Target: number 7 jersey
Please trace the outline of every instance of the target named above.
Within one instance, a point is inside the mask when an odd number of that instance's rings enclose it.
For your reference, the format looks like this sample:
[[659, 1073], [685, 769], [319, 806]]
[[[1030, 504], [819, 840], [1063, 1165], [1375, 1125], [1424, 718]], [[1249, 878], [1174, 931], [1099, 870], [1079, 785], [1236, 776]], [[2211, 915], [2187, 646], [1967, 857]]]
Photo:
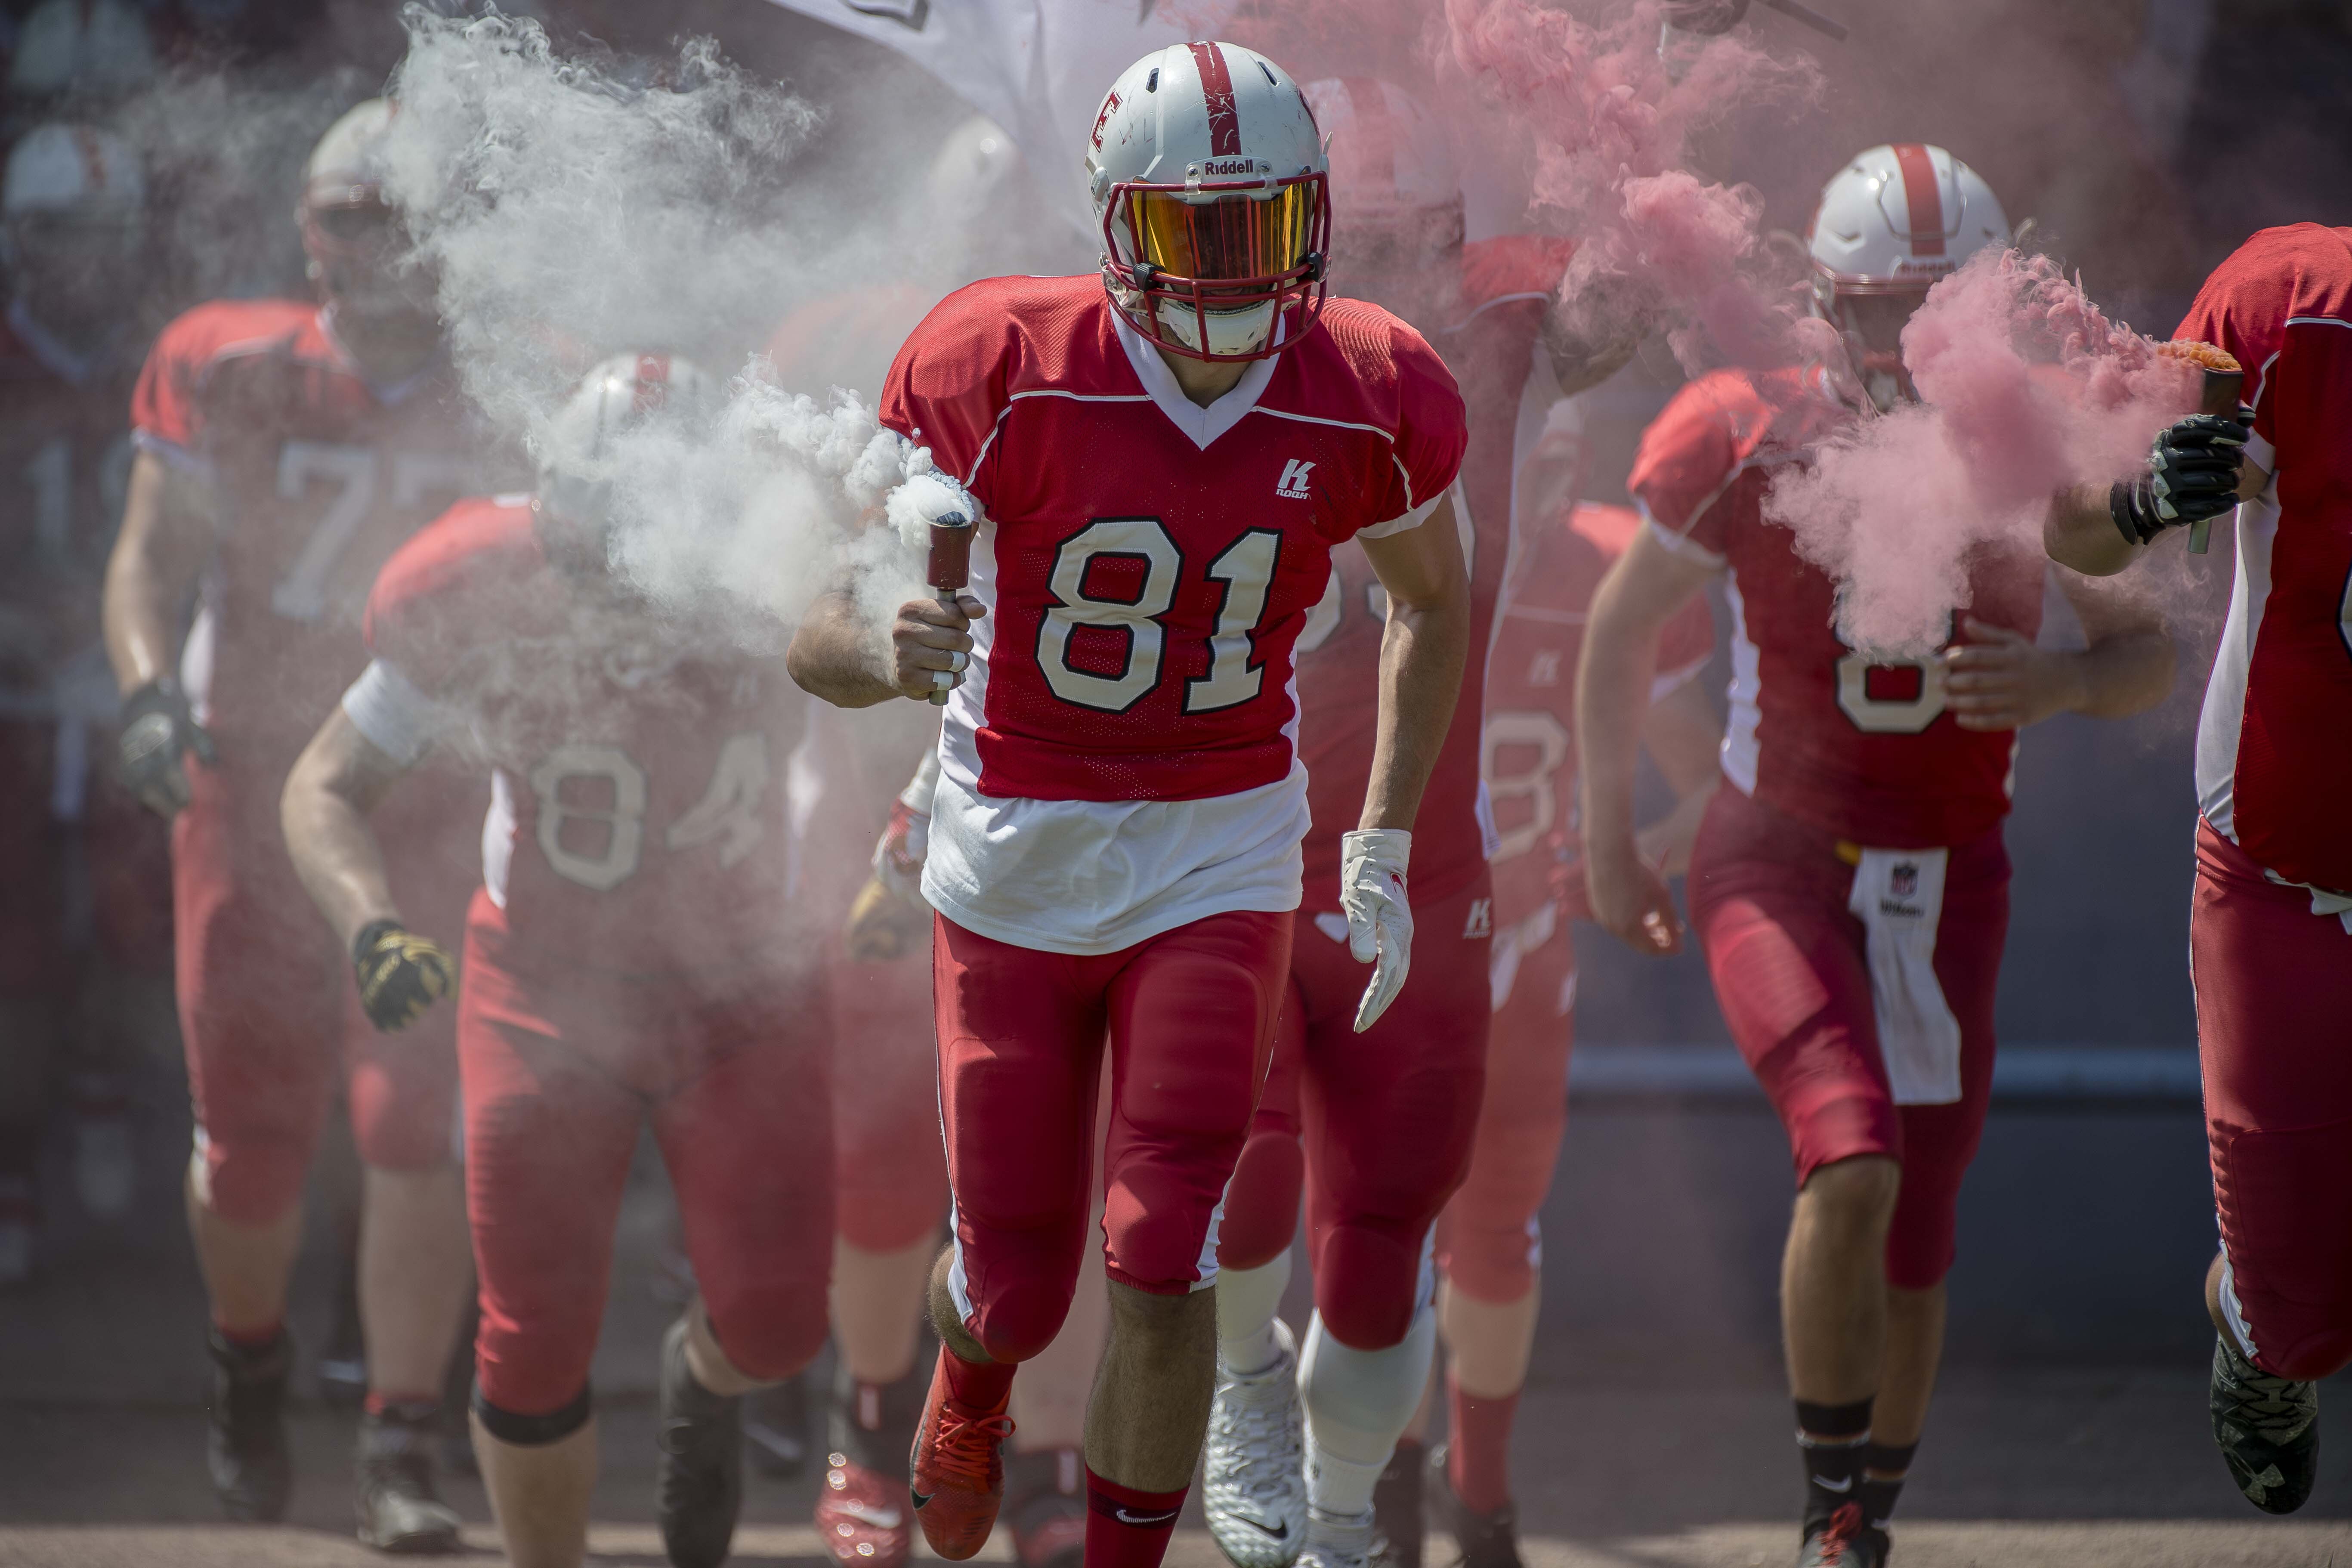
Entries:
[[1462, 399], [1443, 362], [1410, 327], [1375, 306], [1335, 298], [1300, 341], [1250, 366], [1234, 390], [1205, 409], [1187, 401], [1164, 362], [1112, 310], [1098, 277], [992, 279], [952, 294], [909, 337], [886, 383], [881, 421], [922, 446], [983, 503], [970, 588], [985, 605], [970, 676], [947, 706], [927, 893], [949, 918], [995, 939], [1058, 952], [1108, 952], [1212, 912], [1297, 908], [1307, 801], [1297, 754], [1292, 646], [1327, 584], [1332, 545], [1418, 527], [1447, 490], [1467, 442]]

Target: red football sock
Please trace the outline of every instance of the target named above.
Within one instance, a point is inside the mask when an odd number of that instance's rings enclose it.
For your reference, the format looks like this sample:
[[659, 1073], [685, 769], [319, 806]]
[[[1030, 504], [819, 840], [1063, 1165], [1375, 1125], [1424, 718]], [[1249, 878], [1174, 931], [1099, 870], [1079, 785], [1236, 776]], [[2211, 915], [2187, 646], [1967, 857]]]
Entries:
[[438, 1409], [441, 1396], [436, 1393], [410, 1394], [381, 1393], [371, 1390], [365, 1396], [364, 1410], [370, 1415], [381, 1418], [389, 1414], [411, 1424], [429, 1419]]
[[940, 1365], [948, 1385], [949, 1396], [956, 1403], [971, 1411], [991, 1415], [1001, 1413], [1006, 1405], [1018, 1363], [972, 1363], [962, 1360], [942, 1345]]
[[1152, 1492], [1127, 1487], [1102, 1478], [1088, 1466], [1086, 1472], [1088, 1510], [1084, 1545], [1084, 1568], [1159, 1568], [1190, 1487], [1165, 1492]]
[[1448, 1480], [1457, 1499], [1475, 1513], [1492, 1513], [1510, 1502], [1507, 1451], [1518, 1394], [1495, 1398], [1470, 1395], [1449, 1375], [1448, 1394], [1451, 1431], [1448, 1442]]
[[282, 1321], [258, 1329], [247, 1328], [231, 1329], [215, 1321], [215, 1327], [223, 1341], [238, 1351], [256, 1352], [268, 1349], [276, 1344], [283, 1331]]

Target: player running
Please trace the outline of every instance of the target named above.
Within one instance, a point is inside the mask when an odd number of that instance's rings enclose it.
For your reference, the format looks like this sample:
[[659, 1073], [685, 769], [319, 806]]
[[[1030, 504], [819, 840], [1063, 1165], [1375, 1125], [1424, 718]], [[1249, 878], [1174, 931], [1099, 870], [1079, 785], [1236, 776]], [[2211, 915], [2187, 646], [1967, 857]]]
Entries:
[[2197, 873], [2189, 930], [2210, 1148], [2222, 1245], [2207, 1279], [2207, 1305], [2217, 1329], [2210, 1395], [2214, 1435], [2241, 1492], [2266, 1512], [2291, 1513], [2307, 1500], [2316, 1479], [2317, 1382], [2352, 1362], [2352, 837], [2343, 827], [2342, 784], [2352, 769], [2352, 464], [2343, 433], [2352, 417], [2352, 229], [2305, 223], [2257, 233], [2209, 277], [2177, 335], [2221, 347], [2244, 369], [2252, 426], [2206, 416], [2181, 421], [2159, 437], [2145, 476], [2076, 496], [2053, 522], [2052, 555], [2086, 573], [2119, 571], [2167, 528], [2215, 516], [2238, 502], [2233, 596], [2198, 730]]
[[1835, 638], [1832, 584], [1759, 509], [1773, 471], [1853, 419], [1909, 395], [1899, 332], [1934, 279], [2011, 236], [1997, 199], [1976, 174], [1940, 148], [1903, 144], [1868, 149], [1826, 185], [1809, 235], [1816, 310], [1844, 334], [1850, 363], [1811, 363], [1767, 373], [1713, 372], [1681, 390], [1644, 436], [1630, 483], [1646, 524], [1596, 595], [1579, 681], [1579, 742], [1585, 759], [1587, 869], [1596, 919], [1643, 952], [1677, 951], [1681, 931], [1663, 879], [1639, 857], [1630, 811], [1634, 748], [1661, 626], [1708, 580], [1721, 576], [1733, 617], [1733, 682], [1722, 773], [1691, 860], [1691, 910], [1727, 1026], [1790, 1132], [1799, 1191], [1781, 1276], [1784, 1339], [1807, 1485], [1801, 1563], [1882, 1563], [1887, 1523], [1920, 1435], [1940, 1352], [1958, 1190], [1979, 1141], [1991, 1085], [1994, 990], [2006, 921], [2009, 868], [2001, 837], [2018, 730], [2063, 710], [2118, 718], [2155, 704], [2169, 687], [2174, 650], [2160, 626], [2066, 583], [2090, 646], [2067, 654], [2037, 647], [2047, 567], [2034, 552], [1991, 550], [1976, 559], [1949, 644], [1936, 659], [1886, 665]]
[[[131, 787], [173, 823], [173, 868], [180, 1010], [197, 1129], [188, 1183], [188, 1215], [212, 1305], [211, 1477], [230, 1517], [274, 1521], [284, 1514], [291, 1479], [282, 1407], [293, 1354], [284, 1324], [287, 1283], [300, 1237], [302, 1184], [332, 1095], [336, 1045], [348, 1055], [354, 1132], [366, 1171], [361, 1275], [371, 1386], [360, 1438], [360, 1537], [388, 1551], [454, 1551], [458, 1520], [435, 1498], [428, 1456], [443, 1375], [468, 1286], [459, 1173], [450, 1158], [456, 1063], [446, 1024], [389, 1039], [407, 1019], [377, 1005], [355, 1016], [351, 972], [374, 956], [336, 948], [308, 909], [278, 829], [278, 791], [316, 719], [365, 663], [358, 626], [369, 584], [399, 541], [481, 480], [427, 288], [396, 263], [401, 245], [376, 165], [391, 110], [378, 99], [344, 114], [312, 152], [297, 215], [322, 302], [222, 300], [172, 322], [152, 351], [131, 406], [137, 453], [104, 595], [105, 636], [125, 708], [118, 763]], [[403, 901], [423, 926], [454, 934], [472, 882], [468, 798], [450, 787], [422, 791], [383, 830], [397, 846]], [[201, 588], [200, 610], [183, 647], [184, 616]]]
[[1190, 1480], [1213, 1387], [1215, 1209], [1246, 1135], [1285, 984], [1308, 799], [1292, 740], [1291, 649], [1328, 582], [1331, 547], [1358, 537], [1389, 598], [1376, 761], [1340, 879], [1357, 955], [1377, 963], [1358, 1018], [1369, 1026], [1403, 984], [1411, 931], [1404, 880], [1416, 805], [1451, 715], [1468, 639], [1469, 596], [1449, 490], [1465, 442], [1461, 399], [1444, 365], [1412, 330], [1376, 307], [1323, 298], [1330, 205], [1320, 135], [1297, 84], [1271, 61], [1235, 45], [1199, 42], [1154, 52], [1124, 72], [1102, 102], [1085, 160], [1105, 243], [1102, 277], [995, 279], [953, 294], [919, 328], [890, 373], [883, 421], [924, 446], [982, 507], [970, 593], [950, 608], [925, 599], [901, 606], [886, 653], [845, 596], [817, 613], [794, 642], [793, 670], [812, 692], [845, 706], [950, 689], [923, 893], [935, 910], [940, 1088], [957, 1233], [934, 1278], [932, 1314], [944, 1345], [913, 1458], [912, 1497], [933, 1549], [961, 1559], [985, 1541], [1003, 1490], [1000, 1450], [1013, 1368], [1049, 1342], [1067, 1310], [1085, 1237], [1097, 1075], [1108, 1032], [1112, 1072], [1104, 1229], [1113, 1324], [1087, 1429], [1089, 1563], [1145, 1568], [1160, 1561]]
[[656, 1509], [669, 1558], [682, 1568], [713, 1568], [727, 1556], [740, 1497], [740, 1394], [799, 1371], [824, 1343], [832, 1221], [829, 1026], [820, 972], [794, 957], [781, 780], [805, 706], [772, 663], [654, 614], [605, 571], [610, 478], [593, 459], [641, 419], [690, 417], [708, 380], [683, 361], [626, 354], [600, 366], [558, 419], [538, 495], [467, 500], [407, 543], [384, 568], [368, 604], [369, 666], [315, 737], [285, 785], [285, 837], [305, 884], [339, 938], [368, 958], [362, 983], [386, 1005], [423, 1012], [448, 985], [449, 955], [408, 929], [370, 819], [438, 742], [488, 763], [495, 782], [457, 1014], [468, 1155], [468, 1210], [481, 1279], [473, 1436], [510, 1559], [535, 1568], [582, 1562], [597, 1457], [589, 1372], [606, 1292], [616, 1215], [640, 1126], [648, 1122], [670, 1173], [700, 1295], [662, 1342]]
[[[1395, 83], [1361, 78], [1317, 81], [1305, 89], [1334, 162], [1334, 290], [1385, 308], [1423, 327], [1462, 384], [1469, 437], [1452, 505], [1470, 579], [1471, 616], [1465, 693], [1433, 764], [1415, 831], [1420, 963], [1390, 1010], [1367, 1028], [1360, 1019], [1343, 896], [1346, 825], [1373, 773], [1386, 599], [1364, 551], [1341, 546], [1297, 646], [1301, 748], [1314, 810], [1273, 1068], [1223, 1207], [1217, 1300], [1220, 1374], [1207, 1439], [1203, 1497], [1212, 1533], [1233, 1562], [1253, 1568], [1306, 1561], [1325, 1568], [1361, 1563], [1375, 1552], [1374, 1493], [1427, 1384], [1436, 1333], [1433, 1281], [1424, 1263], [1431, 1229], [1467, 1163], [1488, 1055], [1491, 828], [1481, 807], [1479, 700], [1497, 595], [1515, 549], [1514, 475], [1519, 450], [1564, 387], [1578, 391], [1614, 372], [1639, 337], [1600, 346], [1570, 341], [1549, 307], [1572, 248], [1566, 241], [1516, 235], [1465, 244], [1462, 188], [1443, 124]], [[1277, 1318], [1303, 1186], [1307, 1190], [1318, 1310], [1302, 1349]]]

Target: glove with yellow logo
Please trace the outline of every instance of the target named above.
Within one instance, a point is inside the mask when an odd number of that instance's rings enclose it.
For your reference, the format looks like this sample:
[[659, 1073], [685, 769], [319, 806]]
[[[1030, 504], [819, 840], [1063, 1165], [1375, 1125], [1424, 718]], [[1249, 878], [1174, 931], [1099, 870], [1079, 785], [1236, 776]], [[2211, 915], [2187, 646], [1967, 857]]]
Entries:
[[414, 1024], [453, 988], [457, 965], [451, 954], [429, 939], [408, 931], [392, 919], [379, 919], [363, 927], [352, 946], [360, 1001], [369, 1020], [382, 1032], [397, 1032]]

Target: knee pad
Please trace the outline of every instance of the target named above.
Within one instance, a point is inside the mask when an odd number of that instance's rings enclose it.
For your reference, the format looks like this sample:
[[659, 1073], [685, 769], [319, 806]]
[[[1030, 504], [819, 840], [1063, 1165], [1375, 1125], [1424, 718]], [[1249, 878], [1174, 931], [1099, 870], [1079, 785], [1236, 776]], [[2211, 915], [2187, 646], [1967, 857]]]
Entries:
[[1449, 1219], [1444, 1227], [1444, 1243], [1439, 1259], [1442, 1270], [1455, 1289], [1480, 1301], [1500, 1304], [1520, 1300], [1535, 1287], [1541, 1265], [1541, 1240], [1538, 1219], [1531, 1215], [1518, 1226]]
[[1058, 1334], [1069, 1309], [1070, 1294], [1045, 1283], [1023, 1280], [995, 1292], [988, 1301], [976, 1307], [966, 1319], [966, 1325], [992, 1360], [1008, 1363], [1025, 1362], [1045, 1351]]
[[262, 1226], [282, 1218], [299, 1201], [314, 1147], [312, 1143], [284, 1136], [246, 1135], [227, 1143], [212, 1138], [201, 1124], [195, 1129], [190, 1168], [198, 1203], [219, 1217], [239, 1226]]
[[1300, 1385], [1302, 1400], [1317, 1447], [1355, 1464], [1386, 1464], [1397, 1439], [1412, 1420], [1428, 1382], [1437, 1334], [1434, 1308], [1425, 1305], [1413, 1313], [1402, 1338], [1383, 1350], [1366, 1351], [1350, 1348], [1335, 1337], [1318, 1310], [1301, 1356]]
[[1257, 1269], [1286, 1253], [1295, 1236], [1304, 1177], [1304, 1154], [1298, 1139], [1289, 1132], [1265, 1131], [1252, 1134], [1226, 1186], [1218, 1235], [1218, 1261], [1222, 1269]]
[[796, 1374], [816, 1358], [829, 1334], [828, 1298], [820, 1278], [800, 1282], [788, 1290], [738, 1289], [719, 1297], [705, 1289], [704, 1309], [711, 1331], [730, 1364], [745, 1378], [762, 1383], [779, 1382]]
[[542, 1415], [524, 1415], [506, 1410], [491, 1403], [478, 1384], [472, 1398], [472, 1410], [486, 1430], [500, 1442], [516, 1447], [542, 1447], [562, 1440], [586, 1425], [593, 1413], [593, 1388], [584, 1383], [576, 1397], [556, 1410]]
[[1358, 1224], [1335, 1226], [1326, 1239], [1315, 1264], [1318, 1320], [1342, 1345], [1373, 1352], [1401, 1342], [1413, 1325], [1416, 1313], [1433, 1299], [1430, 1236], [1424, 1234], [1419, 1247], [1410, 1247], [1390, 1232]]

